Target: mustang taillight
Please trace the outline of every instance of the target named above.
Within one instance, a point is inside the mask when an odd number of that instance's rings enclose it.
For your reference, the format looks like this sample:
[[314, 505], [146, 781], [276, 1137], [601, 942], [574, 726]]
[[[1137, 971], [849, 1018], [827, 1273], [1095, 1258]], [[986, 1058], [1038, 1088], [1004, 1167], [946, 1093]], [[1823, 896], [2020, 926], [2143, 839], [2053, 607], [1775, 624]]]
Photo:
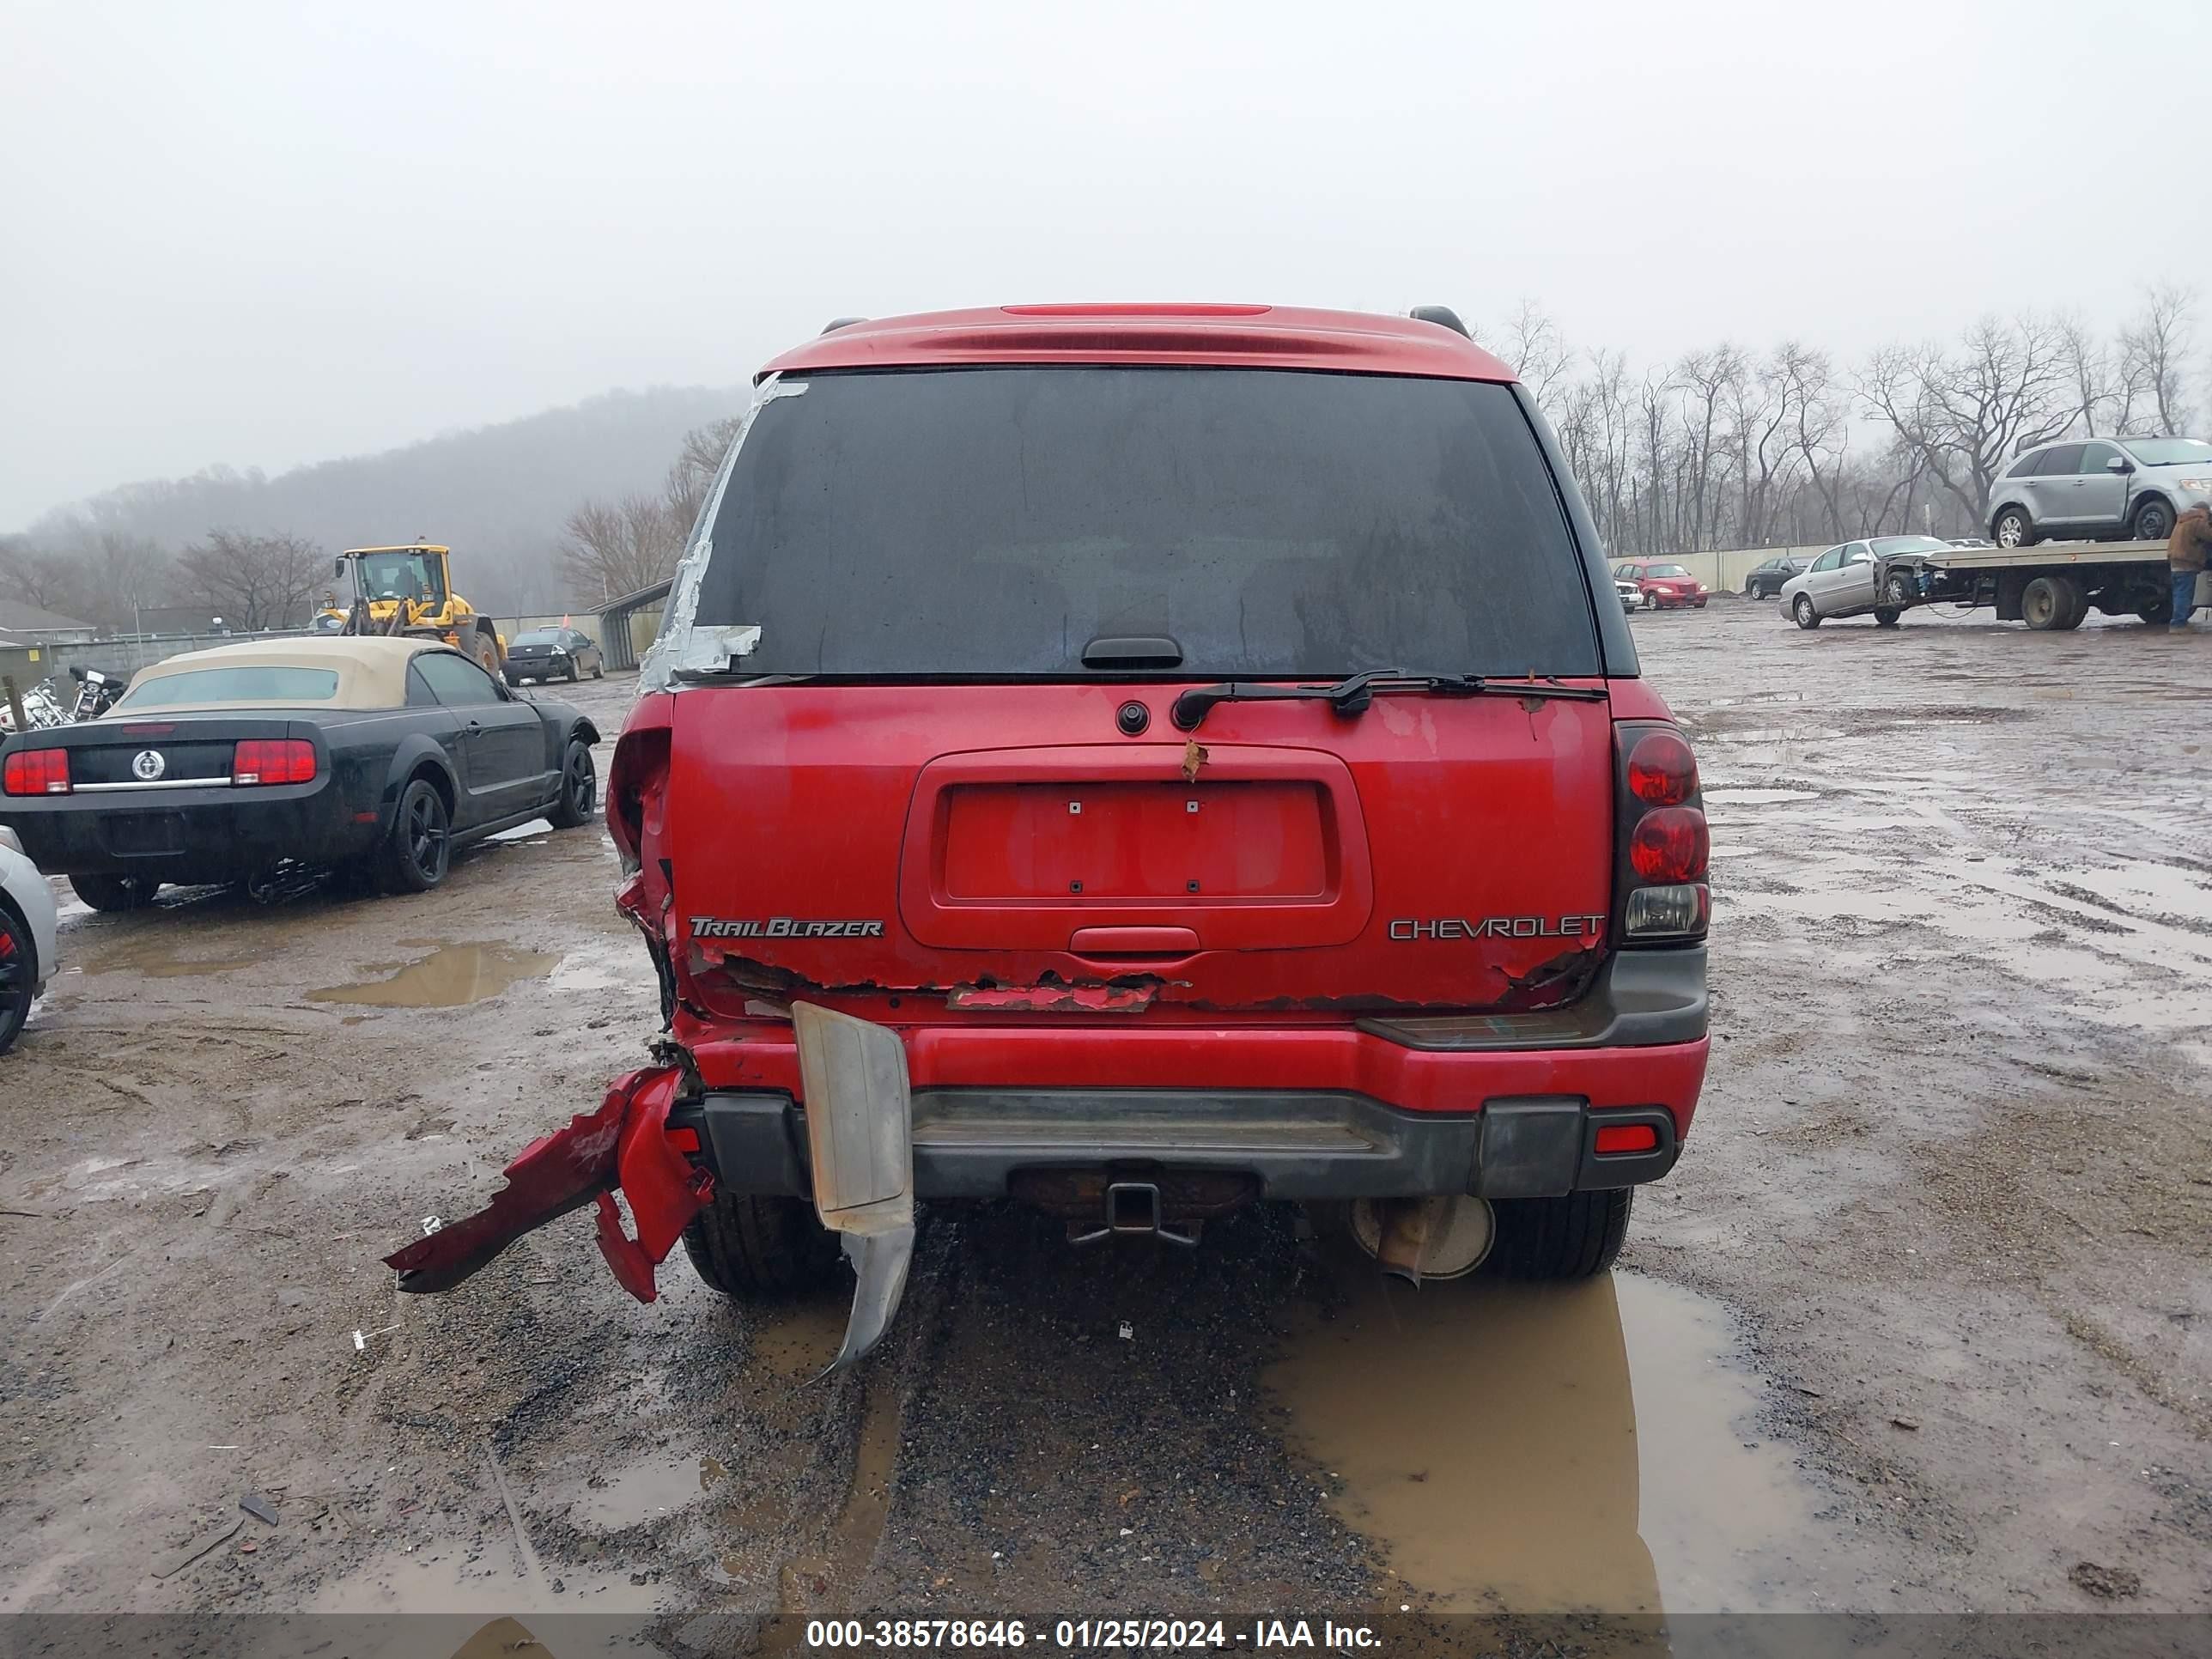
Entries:
[[0, 790], [11, 796], [64, 795], [72, 792], [67, 750], [60, 749], [38, 749], [17, 751], [6, 757], [3, 773], [0, 773]]
[[1703, 938], [1710, 920], [1710, 893], [1705, 880], [1710, 853], [1708, 824], [1701, 805], [1696, 762], [1689, 744], [1672, 726], [1624, 722], [1615, 727], [1620, 761], [1620, 816], [1621, 855], [1618, 868], [1620, 935], [1623, 943], [1686, 941]]
[[252, 739], [239, 741], [234, 747], [232, 783], [239, 786], [295, 784], [313, 781], [318, 770], [313, 744], [301, 739]]

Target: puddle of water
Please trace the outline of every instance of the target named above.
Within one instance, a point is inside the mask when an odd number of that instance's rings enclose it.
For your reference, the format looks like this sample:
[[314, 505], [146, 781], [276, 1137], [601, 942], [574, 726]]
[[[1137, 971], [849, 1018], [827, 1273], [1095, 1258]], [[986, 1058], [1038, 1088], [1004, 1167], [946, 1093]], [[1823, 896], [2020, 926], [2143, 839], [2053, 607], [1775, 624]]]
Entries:
[[707, 1461], [690, 1453], [662, 1453], [647, 1461], [594, 1474], [588, 1480], [565, 1486], [550, 1501], [568, 1504], [571, 1520], [579, 1527], [615, 1533], [672, 1513], [695, 1499], [708, 1483], [704, 1470]]
[[[560, 960], [559, 954], [515, 950], [502, 945], [443, 945], [419, 961], [402, 966], [375, 981], [315, 989], [307, 993], [308, 1000], [386, 1007], [422, 1008], [460, 1006], [492, 998], [520, 981], [546, 977]], [[394, 964], [372, 964], [372, 970], [392, 968]]]
[[259, 957], [251, 955], [234, 957], [186, 957], [179, 951], [197, 936], [165, 930], [148, 933], [118, 942], [86, 957], [80, 965], [88, 976], [127, 972], [151, 978], [180, 977], [225, 972], [252, 965]]
[[802, 1303], [781, 1309], [757, 1328], [754, 1336], [754, 1357], [775, 1376], [797, 1381], [812, 1379], [825, 1370], [838, 1352], [849, 1316], [849, 1306], [838, 1301]]
[[1577, 1286], [1518, 1286], [1477, 1278], [1412, 1288], [1347, 1267], [1348, 1306], [1332, 1322], [1312, 1315], [1267, 1377], [1306, 1453], [1343, 1484], [1336, 1504], [1346, 1522], [1382, 1542], [1396, 1572], [1455, 1611], [1660, 1613], [1811, 1605], [1812, 1569], [1831, 1542], [1814, 1517], [1817, 1500], [1783, 1448], [1764, 1440], [1753, 1425], [1761, 1395], [1753, 1378], [1728, 1363], [1732, 1335], [1717, 1304], [1628, 1273]]

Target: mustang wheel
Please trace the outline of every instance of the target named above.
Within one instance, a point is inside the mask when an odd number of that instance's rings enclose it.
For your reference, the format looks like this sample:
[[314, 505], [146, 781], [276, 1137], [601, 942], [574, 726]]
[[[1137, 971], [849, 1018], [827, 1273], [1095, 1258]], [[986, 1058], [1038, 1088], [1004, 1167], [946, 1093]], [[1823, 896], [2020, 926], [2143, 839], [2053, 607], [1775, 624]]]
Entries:
[[596, 803], [596, 771], [589, 746], [579, 738], [572, 738], [565, 750], [560, 797], [548, 815], [550, 822], [558, 830], [581, 827], [591, 820]]
[[1794, 601], [1793, 615], [1798, 627], [1808, 630], [1818, 628], [1822, 619], [1808, 594], [1800, 593]]
[[100, 912], [120, 912], [142, 908], [152, 900], [161, 884], [147, 877], [72, 874], [69, 878], [73, 890], [85, 903]]
[[403, 792], [381, 861], [386, 886], [398, 892], [425, 892], [439, 885], [448, 872], [450, 857], [449, 817], [441, 795], [426, 778], [412, 780]]
[[0, 907], [0, 1054], [9, 1049], [27, 1019], [34, 988], [35, 970], [32, 960], [32, 945], [27, 928], [9, 910]]

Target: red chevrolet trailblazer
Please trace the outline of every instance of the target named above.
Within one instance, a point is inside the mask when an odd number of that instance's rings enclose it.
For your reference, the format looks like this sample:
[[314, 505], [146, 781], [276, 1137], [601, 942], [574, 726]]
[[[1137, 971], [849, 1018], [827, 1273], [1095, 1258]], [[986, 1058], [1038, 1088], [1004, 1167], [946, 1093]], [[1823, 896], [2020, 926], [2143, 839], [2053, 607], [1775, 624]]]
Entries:
[[608, 781], [607, 818], [627, 872], [617, 902], [645, 938], [668, 1024], [654, 1061], [518, 1157], [487, 1208], [390, 1256], [407, 1291], [447, 1290], [524, 1232], [594, 1201], [605, 1261], [641, 1300], [678, 1239], [710, 1285], [744, 1300], [791, 1291], [850, 1261], [859, 1280], [842, 1364], [879, 1338], [903, 1290], [917, 1200], [1018, 1199], [1067, 1218], [1076, 1236], [1194, 1236], [1202, 1223], [1257, 1200], [1331, 1200], [1382, 1267], [1417, 1279], [1492, 1267], [1523, 1277], [1571, 1279], [1603, 1272], [1621, 1246], [1635, 1186], [1668, 1173], [1689, 1127], [1706, 1064], [1707, 830], [1692, 753], [1639, 666], [1590, 518], [1534, 402], [1443, 308], [1398, 318], [1245, 305], [1018, 306], [838, 325], [769, 364], [684, 559]]

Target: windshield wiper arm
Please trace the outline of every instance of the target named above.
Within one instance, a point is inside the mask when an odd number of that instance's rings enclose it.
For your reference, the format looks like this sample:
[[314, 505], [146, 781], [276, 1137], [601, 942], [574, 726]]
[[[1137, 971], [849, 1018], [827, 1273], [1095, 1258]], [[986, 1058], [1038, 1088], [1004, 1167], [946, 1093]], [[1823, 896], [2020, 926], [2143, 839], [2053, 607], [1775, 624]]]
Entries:
[[1605, 700], [1607, 694], [1602, 688], [1565, 685], [1554, 678], [1492, 679], [1462, 674], [1408, 674], [1399, 669], [1363, 671], [1334, 684], [1286, 685], [1266, 682], [1228, 682], [1187, 690], [1178, 696], [1170, 710], [1174, 726], [1187, 732], [1195, 730], [1214, 707], [1223, 702], [1282, 700], [1326, 700], [1338, 716], [1350, 719], [1364, 712], [1377, 692], [1422, 691], [1437, 695], [1463, 696], [1491, 695], [1591, 702]]

